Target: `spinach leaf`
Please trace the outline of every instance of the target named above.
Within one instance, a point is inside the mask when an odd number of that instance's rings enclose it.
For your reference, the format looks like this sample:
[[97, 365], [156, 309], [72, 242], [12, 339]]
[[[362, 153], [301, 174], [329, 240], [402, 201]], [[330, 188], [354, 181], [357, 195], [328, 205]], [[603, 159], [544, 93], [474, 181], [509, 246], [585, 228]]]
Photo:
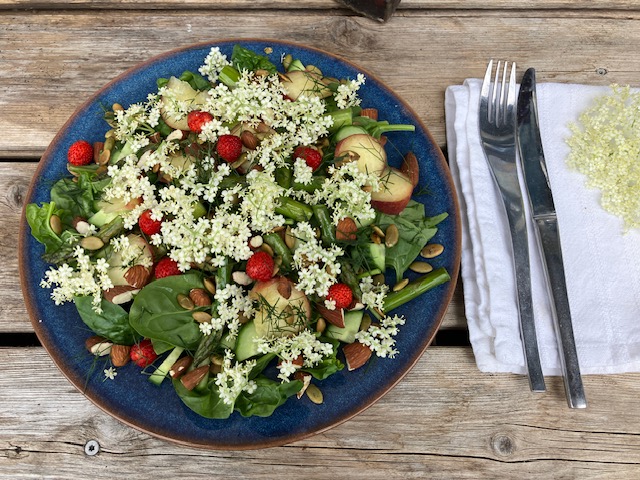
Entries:
[[272, 74], [278, 73], [275, 65], [265, 56], [260, 55], [239, 45], [235, 45], [232, 52], [231, 61], [233, 66], [239, 71], [245, 70], [252, 71], [258, 70], [260, 69], [265, 70]]
[[142, 336], [161, 341], [190, 350], [196, 349], [202, 337], [197, 323], [193, 320], [192, 311], [186, 310], [179, 305], [177, 299], [178, 293], [187, 295], [192, 288], [203, 288], [202, 275], [198, 273], [190, 273], [182, 275], [170, 276], [152, 282], [143, 288], [136, 296], [130, 310], [129, 319], [132, 327]]
[[85, 175], [77, 177], [77, 183], [70, 178], [64, 178], [55, 183], [51, 191], [51, 199], [63, 212], [60, 219], [69, 226], [72, 222], [73, 218], [79, 216], [85, 218], [89, 218], [94, 212], [93, 203], [94, 197], [91, 182]]
[[50, 203], [43, 203], [41, 207], [34, 203], [28, 204], [26, 208], [26, 219], [31, 229], [31, 233], [34, 238], [45, 246], [45, 253], [52, 253], [58, 251], [64, 244], [63, 239], [54, 232], [50, 225], [50, 217], [55, 214], [59, 216], [63, 214], [61, 210], [56, 208], [56, 204], [52, 202]]
[[219, 395], [219, 391], [214, 379], [210, 379], [205, 388], [201, 389], [197, 388], [191, 391], [187, 390], [178, 379], [172, 381], [176, 392], [186, 406], [201, 416], [212, 419], [225, 419], [229, 417], [233, 411], [233, 405], [228, 405], [223, 402]]
[[446, 218], [449, 214], [445, 213], [432, 217], [424, 218], [424, 205], [412, 200], [408, 206], [398, 215], [377, 214], [376, 223], [380, 228], [385, 229], [393, 222], [398, 228], [400, 236], [398, 243], [394, 246], [386, 249], [385, 256], [385, 264], [395, 270], [397, 281], [401, 280], [402, 276], [409, 266], [413, 262], [427, 242], [437, 233], [436, 225]]
[[96, 334], [104, 337], [117, 344], [126, 345], [133, 345], [140, 337], [130, 326], [127, 312], [120, 306], [103, 299], [101, 303], [102, 313], [96, 313], [92, 307], [92, 302], [93, 298], [90, 296], [76, 296], [74, 300], [77, 309], [83, 322]]
[[257, 389], [252, 393], [242, 392], [235, 401], [235, 408], [242, 416], [247, 417], [254, 416], [266, 417], [270, 415], [291, 396], [297, 393], [302, 387], [302, 382], [298, 380], [286, 383], [282, 383], [267, 378], [263, 376], [259, 376], [254, 380], [257, 385]]
[[248, 378], [252, 379], [256, 378], [259, 374], [263, 372], [264, 370], [269, 364], [276, 356], [274, 353], [262, 355], [256, 359], [256, 364], [251, 371]]

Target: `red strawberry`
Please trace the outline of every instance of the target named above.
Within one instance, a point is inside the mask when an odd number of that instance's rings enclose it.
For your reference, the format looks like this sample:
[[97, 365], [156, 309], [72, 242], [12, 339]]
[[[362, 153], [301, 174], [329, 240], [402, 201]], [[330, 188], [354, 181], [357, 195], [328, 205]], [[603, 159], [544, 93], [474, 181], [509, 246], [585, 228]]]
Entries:
[[151, 340], [147, 339], [143, 339], [140, 343], [132, 346], [130, 350], [130, 357], [132, 361], [140, 367], [144, 368], [153, 363], [158, 356], [155, 352], [152, 344]]
[[201, 133], [203, 126], [213, 120], [213, 116], [208, 112], [197, 110], [188, 113], [187, 120], [188, 126], [190, 130], [196, 133]]
[[349, 307], [353, 299], [353, 295], [352, 291], [349, 286], [343, 283], [336, 283], [330, 287], [326, 298], [329, 300], [335, 301], [335, 305], [337, 309], [341, 308], [345, 308]]
[[146, 235], [151, 235], [158, 234], [161, 229], [162, 221], [158, 221], [151, 218], [151, 210], [145, 210], [139, 218], [138, 223], [141, 231]]
[[313, 171], [316, 171], [319, 167], [322, 161], [322, 156], [320, 152], [310, 147], [304, 146], [298, 146], [294, 151], [293, 157], [295, 161], [296, 158], [300, 158], [304, 159], [308, 166], [312, 168]]
[[177, 262], [172, 259], [168, 257], [163, 257], [157, 264], [155, 268], [155, 275], [156, 279], [164, 278], [164, 277], [176, 275], [180, 275], [182, 272], [179, 270]]
[[92, 145], [88, 142], [84, 140], [79, 140], [72, 144], [67, 153], [67, 158], [69, 163], [73, 165], [80, 166], [86, 165], [92, 162], [94, 157], [94, 150]]
[[263, 251], [258, 251], [251, 256], [247, 262], [246, 268], [246, 272], [248, 276], [255, 280], [263, 281], [267, 281], [272, 278], [275, 264], [273, 258], [267, 253]]
[[243, 145], [240, 137], [233, 135], [221, 135], [218, 140], [216, 147], [216, 150], [219, 156], [228, 163], [233, 163], [239, 158], [242, 153], [242, 149]]

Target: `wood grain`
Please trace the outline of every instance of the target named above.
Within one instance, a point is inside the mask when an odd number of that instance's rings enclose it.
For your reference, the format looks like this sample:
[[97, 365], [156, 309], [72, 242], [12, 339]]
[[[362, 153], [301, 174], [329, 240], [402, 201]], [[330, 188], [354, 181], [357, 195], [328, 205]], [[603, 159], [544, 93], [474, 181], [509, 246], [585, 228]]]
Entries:
[[[415, 368], [383, 399], [353, 419], [329, 431], [290, 445], [258, 451], [229, 452], [197, 450], [164, 442], [126, 426], [96, 408], [60, 375], [41, 348], [0, 349], [0, 363], [6, 367], [0, 397], [2, 427], [0, 434], [0, 480], [25, 478], [106, 479], [129, 476], [133, 472], [144, 472], [145, 478], [167, 478], [179, 471], [182, 477], [206, 477], [213, 472], [221, 478], [250, 478], [254, 479], [293, 478], [413, 479], [418, 478], [447, 479], [510, 479], [520, 475], [530, 479], [567, 478], [631, 479], [640, 476], [640, 411], [635, 407], [640, 390], [640, 375], [586, 376], [585, 387], [591, 403], [586, 411], [570, 410], [565, 405], [560, 378], [548, 378], [549, 391], [544, 395], [529, 393], [526, 378], [510, 375], [488, 375], [477, 372], [469, 348], [429, 348]], [[84, 444], [92, 438], [100, 443], [100, 452], [91, 458], [84, 455]], [[611, 392], [616, 392], [615, 405], [611, 405]]]
[[294, 41], [325, 49], [358, 64], [384, 81], [412, 106], [431, 131], [439, 145], [445, 145], [443, 97], [446, 86], [483, 74], [486, 59], [491, 56], [511, 59], [523, 66], [536, 66], [539, 81], [575, 82], [606, 85], [612, 83], [637, 83], [640, 62], [630, 52], [640, 50], [640, 31], [637, 27], [639, 12], [586, 11], [581, 16], [574, 13], [547, 15], [525, 11], [523, 15], [504, 12], [484, 15], [471, 11], [447, 12], [422, 12], [395, 19], [393, 24], [379, 24], [360, 17], [295, 11], [289, 17], [270, 11], [241, 13], [230, 11], [207, 14], [197, 11], [81, 11], [72, 13], [51, 11], [7, 12], [0, 16], [0, 83], [2, 115], [0, 119], [0, 158], [33, 158], [41, 155], [55, 134], [78, 106], [99, 88], [122, 72], [160, 53], [189, 44], [231, 37], [263, 37]]

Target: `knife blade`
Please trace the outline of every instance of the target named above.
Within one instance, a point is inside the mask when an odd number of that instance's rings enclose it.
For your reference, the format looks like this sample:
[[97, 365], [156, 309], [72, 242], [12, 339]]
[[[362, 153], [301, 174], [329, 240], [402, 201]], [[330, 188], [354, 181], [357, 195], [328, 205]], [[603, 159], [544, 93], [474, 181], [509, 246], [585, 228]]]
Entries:
[[517, 140], [521, 165], [535, 228], [534, 234], [542, 262], [558, 344], [559, 354], [568, 404], [572, 408], [586, 408], [587, 404], [581, 376], [575, 341], [567, 292], [556, 211], [548, 176], [538, 121], [535, 70], [530, 67], [525, 73], [521, 83], [517, 106]]

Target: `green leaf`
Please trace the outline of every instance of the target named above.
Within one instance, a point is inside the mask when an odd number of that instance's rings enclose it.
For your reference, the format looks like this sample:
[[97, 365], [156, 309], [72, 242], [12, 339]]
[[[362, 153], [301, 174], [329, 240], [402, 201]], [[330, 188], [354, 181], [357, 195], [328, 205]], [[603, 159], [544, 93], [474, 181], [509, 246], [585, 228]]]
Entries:
[[235, 409], [244, 417], [256, 416], [265, 417], [269, 416], [291, 396], [297, 393], [302, 387], [302, 382], [298, 380], [286, 383], [282, 383], [267, 378], [263, 376], [259, 376], [255, 380], [257, 387], [253, 393], [242, 392], [238, 397], [235, 403]]
[[59, 250], [64, 244], [62, 239], [51, 229], [50, 222], [51, 216], [55, 214], [59, 216], [63, 214], [61, 210], [57, 209], [55, 203], [43, 203], [41, 207], [34, 203], [26, 205], [26, 219], [31, 229], [31, 233], [34, 238], [45, 246], [45, 253], [52, 253]]
[[275, 65], [265, 56], [260, 55], [239, 45], [235, 45], [232, 52], [231, 61], [233, 66], [239, 71], [245, 70], [254, 71], [261, 69], [265, 70], [272, 74], [278, 73]]
[[79, 176], [76, 183], [70, 178], [64, 178], [55, 183], [51, 191], [51, 199], [63, 212], [60, 219], [69, 226], [72, 222], [73, 218], [79, 216], [85, 218], [89, 218], [95, 213], [93, 208], [94, 194], [90, 180], [85, 176]]
[[136, 296], [130, 310], [129, 319], [132, 327], [142, 336], [157, 340], [190, 350], [196, 349], [202, 337], [198, 325], [192, 317], [192, 311], [186, 310], [178, 304], [177, 297], [179, 293], [187, 295], [192, 288], [203, 288], [202, 275], [198, 273], [190, 273], [182, 275], [170, 276], [152, 282], [143, 288]]
[[397, 281], [401, 280], [404, 273], [419, 254], [424, 245], [437, 233], [436, 225], [447, 217], [447, 213], [428, 218], [424, 218], [424, 205], [412, 200], [406, 208], [398, 215], [390, 215], [378, 213], [375, 223], [384, 230], [392, 223], [397, 226], [400, 234], [398, 244], [385, 250], [385, 264], [395, 270]]
[[201, 389], [197, 388], [191, 391], [187, 390], [178, 379], [172, 381], [174, 389], [185, 405], [198, 414], [206, 418], [215, 419], [225, 419], [229, 417], [233, 411], [233, 405], [228, 405], [223, 402], [219, 395], [219, 390], [214, 379], [210, 379], [205, 388]]
[[325, 342], [333, 345], [333, 355], [323, 357], [321, 361], [316, 366], [308, 368], [304, 366], [301, 370], [310, 374], [315, 378], [319, 380], [323, 380], [344, 368], [344, 364], [337, 358], [340, 344], [338, 340], [325, 339]]
[[203, 91], [209, 90], [211, 88], [211, 84], [208, 80], [198, 73], [186, 70], [188, 71], [184, 71], [180, 77], [180, 80], [185, 81], [190, 84], [190, 85], [194, 90]]
[[102, 313], [96, 313], [93, 309], [92, 296], [76, 296], [74, 301], [81, 318], [86, 325], [96, 334], [104, 337], [117, 344], [126, 345], [132, 345], [138, 341], [140, 337], [131, 327], [129, 323], [128, 313], [120, 306], [112, 303], [104, 299], [101, 302]]

